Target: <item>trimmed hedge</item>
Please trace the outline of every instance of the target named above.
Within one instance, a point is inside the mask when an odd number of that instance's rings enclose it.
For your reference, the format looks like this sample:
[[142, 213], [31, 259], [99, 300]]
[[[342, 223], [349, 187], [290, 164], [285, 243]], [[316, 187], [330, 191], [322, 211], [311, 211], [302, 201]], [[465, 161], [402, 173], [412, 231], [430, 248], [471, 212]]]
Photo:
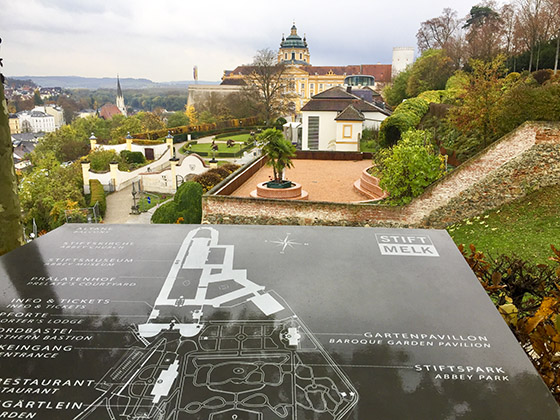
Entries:
[[153, 223], [163, 223], [168, 224], [172, 223], [191, 224], [200, 224], [202, 216], [202, 196], [203, 190], [200, 184], [193, 182], [185, 182], [179, 186], [172, 202], [166, 203], [159, 207], [154, 213], [151, 219]]
[[237, 131], [230, 130], [230, 131], [215, 135], [215, 139], [218, 139], [233, 136], [233, 135], [250, 134], [251, 132], [256, 130], [256, 128], [252, 130], [250, 129], [249, 129]]
[[200, 138], [202, 133], [208, 133], [212, 134], [229, 130], [234, 131], [240, 128], [245, 128], [255, 126], [258, 122], [258, 117], [247, 117], [249, 118], [235, 119], [195, 125], [183, 126], [175, 127], [171, 129], [168, 128], [140, 133], [132, 135], [135, 138], [146, 139], [157, 139], [166, 136], [169, 130], [173, 136], [185, 133], [191, 133], [193, 138]]
[[165, 143], [165, 138], [161, 139], [154, 140], [146, 139], [134, 139], [133, 142], [134, 144], [141, 145], [157, 145]]
[[210, 191], [215, 185], [219, 184], [222, 180], [226, 178], [240, 167], [239, 165], [229, 163], [220, 167], [214, 168], [207, 171], [194, 177], [193, 181], [198, 183], [202, 185], [204, 192]]
[[120, 157], [130, 164], [134, 163], [138, 164], [142, 164], [146, 162], [146, 159], [143, 153], [138, 151], [135, 152], [126, 150], [122, 150], [120, 153]]
[[89, 183], [90, 189], [90, 206], [94, 206], [96, 202], [99, 203], [99, 209], [102, 217], [104, 217], [106, 210], [106, 196], [104, 191], [103, 186], [99, 180], [95, 179], [90, 179]]
[[152, 223], [161, 224], [172, 224], [176, 222], [178, 218], [177, 213], [177, 206], [174, 201], [170, 201], [158, 207], [153, 214], [151, 219]]
[[392, 115], [384, 120], [380, 126], [379, 136], [380, 144], [387, 147], [395, 144], [400, 139], [402, 134], [410, 129], [416, 128], [424, 115], [428, 112], [429, 104], [426, 100], [419, 98], [410, 98], [401, 103], [395, 110]]
[[205, 192], [209, 191], [212, 187], [219, 183], [223, 179], [218, 173], [212, 172], [213, 170], [208, 171], [194, 177], [193, 181], [201, 185]]
[[[243, 156], [243, 153], [253, 148], [254, 144], [252, 142], [248, 144], [246, 143], [245, 142], [244, 146], [239, 149], [239, 151], [235, 152], [216, 152], [216, 158], [221, 158], [219, 157], [228, 158], [235, 158]], [[196, 151], [195, 153], [202, 157], [205, 157], [212, 156], [212, 152]]]

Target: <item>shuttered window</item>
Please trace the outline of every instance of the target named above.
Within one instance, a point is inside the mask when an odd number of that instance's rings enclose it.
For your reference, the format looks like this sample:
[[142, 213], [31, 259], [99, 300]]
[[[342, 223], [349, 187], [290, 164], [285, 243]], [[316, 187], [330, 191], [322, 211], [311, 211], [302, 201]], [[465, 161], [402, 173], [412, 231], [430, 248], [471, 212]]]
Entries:
[[310, 116], [308, 120], [308, 146], [309, 150], [318, 150], [319, 140], [319, 116]]

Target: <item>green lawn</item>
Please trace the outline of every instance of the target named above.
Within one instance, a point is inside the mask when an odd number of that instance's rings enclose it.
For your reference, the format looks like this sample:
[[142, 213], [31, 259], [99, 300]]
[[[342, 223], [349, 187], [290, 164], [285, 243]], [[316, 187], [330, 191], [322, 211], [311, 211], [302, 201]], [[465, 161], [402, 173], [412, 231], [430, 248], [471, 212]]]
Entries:
[[[220, 139], [215, 140], [215, 144], [218, 146], [218, 150], [216, 152], [216, 156], [218, 156], [222, 153], [234, 153], [239, 152], [244, 145], [244, 141], [249, 138], [249, 134], [242, 134], [240, 135], [232, 136]], [[210, 156], [212, 156], [211, 143], [200, 143], [196, 144], [193, 144], [188, 150], [195, 153], [206, 153]], [[227, 139], [231, 139], [235, 141], [235, 145], [231, 147], [227, 147]]]
[[225, 142], [229, 139], [231, 139], [235, 141], [236, 143], [239, 142], [245, 142], [250, 136], [250, 134], [237, 134], [239, 135], [234, 135], [218, 139], [216, 139], [216, 142], [220, 142], [221, 141]]
[[[163, 194], [143, 193], [138, 201], [139, 211], [141, 212], [145, 212], [159, 203], [166, 201], [171, 198], [172, 198], [172, 194]], [[150, 203], [148, 203], [148, 198], [150, 199]]]
[[[238, 143], [231, 147], [227, 147], [226, 142], [220, 142], [216, 141], [216, 145], [218, 146], [218, 150], [216, 152], [217, 157], [221, 152], [230, 153], [235, 153], [240, 151], [242, 144]], [[201, 144], [196, 144], [192, 145], [189, 149], [191, 152], [198, 153], [202, 152], [211, 154], [212, 150], [211, 149], [211, 143], [203, 143]]]
[[531, 194], [524, 198], [503, 206], [497, 210], [486, 213], [453, 225], [447, 228], [455, 243], [468, 245], [472, 243], [479, 251], [495, 256], [502, 254], [515, 254], [520, 257], [538, 264], [549, 263], [548, 257], [552, 256], [550, 244], [560, 247], [560, 185], [544, 188]]

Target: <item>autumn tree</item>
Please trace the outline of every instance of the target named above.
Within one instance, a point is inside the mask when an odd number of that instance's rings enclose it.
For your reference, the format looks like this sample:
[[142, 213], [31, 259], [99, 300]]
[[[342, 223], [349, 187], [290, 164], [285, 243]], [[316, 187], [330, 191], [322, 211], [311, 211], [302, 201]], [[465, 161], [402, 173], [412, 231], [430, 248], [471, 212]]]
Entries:
[[472, 58], [486, 60], [491, 60], [501, 52], [503, 45], [503, 39], [504, 33], [503, 22], [498, 12], [494, 10], [495, 6], [491, 3], [487, 5], [478, 5], [472, 7], [465, 23], [464, 27], [467, 31], [466, 37], [469, 55]]
[[189, 120], [191, 125], [195, 125], [199, 124], [198, 118], [199, 119], [197, 111], [193, 105], [185, 105], [185, 114]]
[[516, 34], [530, 54], [528, 70], [532, 71], [534, 66], [537, 71], [539, 68], [540, 53], [542, 45], [550, 40], [560, 29], [560, 7], [557, 0], [517, 0], [518, 10], [518, 18], [516, 22]]
[[43, 154], [40, 158], [34, 160], [34, 168], [24, 175], [20, 185], [19, 196], [24, 216], [24, 222], [28, 227], [35, 220], [39, 230], [51, 230], [65, 223], [64, 210], [85, 207], [85, 202], [82, 190], [81, 168], [79, 162], [63, 168], [52, 152]]
[[210, 92], [203, 97], [199, 104], [197, 104], [197, 110], [201, 113], [206, 112], [210, 114], [217, 120], [224, 120], [231, 119], [232, 117], [230, 110], [228, 107], [224, 97], [216, 92]]
[[418, 41], [418, 47], [420, 52], [430, 49], [445, 49], [448, 44], [454, 35], [460, 28], [461, 22], [457, 17], [457, 12], [450, 8], [444, 8], [441, 16], [422, 22], [416, 36]]
[[383, 92], [383, 96], [388, 104], [394, 107], [399, 105], [403, 100], [410, 97], [407, 93], [407, 87], [411, 72], [411, 68], [410, 67], [402, 71], [393, 79], [391, 85], [386, 86]]
[[146, 131], [159, 130], [165, 128], [165, 124], [161, 118], [153, 112], [143, 111], [137, 113], [137, 114], [133, 116], [127, 118], [135, 118], [139, 120], [141, 124], [142, 131]]
[[554, 74], [557, 75], [558, 66], [560, 51], [560, 0], [547, 0], [547, 6], [549, 10], [552, 17], [552, 38], [556, 37], [556, 46], [554, 64]]
[[178, 111], [177, 111], [167, 117], [167, 126], [168, 128], [172, 128], [182, 126], [186, 126], [190, 124], [189, 119], [184, 112]]
[[286, 69], [285, 65], [277, 62], [277, 54], [273, 51], [269, 49], [258, 50], [250, 67], [250, 72], [247, 76], [247, 88], [257, 102], [261, 103], [263, 108], [264, 118], [270, 124], [275, 118], [289, 111], [290, 97], [286, 93], [285, 71]]
[[34, 92], [33, 101], [35, 106], [39, 106], [44, 104], [44, 102], [40, 95], [39, 89], [36, 89]]
[[440, 90], [444, 89], [448, 78], [452, 75], [456, 68], [450, 57], [446, 54], [444, 50], [426, 50], [415, 62], [412, 66], [410, 71], [410, 75], [407, 81], [406, 93], [408, 97], [413, 97], [425, 91], [432, 90]]
[[500, 101], [504, 94], [504, 76], [506, 72], [504, 64], [505, 56], [499, 55], [490, 61], [478, 60], [474, 59], [469, 62], [473, 72], [469, 75], [469, 83], [465, 88], [464, 93], [461, 98], [462, 105], [450, 110], [448, 117], [453, 125], [458, 128], [461, 132], [475, 134], [484, 147], [496, 139], [497, 129], [496, 119], [499, 114]]
[[244, 118], [263, 114], [263, 108], [260, 102], [249, 92], [243, 89], [242, 91], [229, 94], [224, 98], [224, 102], [228, 108], [233, 118]]

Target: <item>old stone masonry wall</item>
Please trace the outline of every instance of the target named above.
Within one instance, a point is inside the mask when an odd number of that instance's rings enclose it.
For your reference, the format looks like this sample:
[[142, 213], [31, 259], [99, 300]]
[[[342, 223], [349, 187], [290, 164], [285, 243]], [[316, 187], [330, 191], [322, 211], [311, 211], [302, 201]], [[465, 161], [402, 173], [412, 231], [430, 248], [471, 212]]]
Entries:
[[534, 130], [534, 144], [527, 150], [498, 167], [482, 179], [462, 191], [426, 216], [419, 225], [425, 226], [442, 227], [498, 207], [543, 187], [554, 185], [560, 183], [560, 126], [541, 124], [537, 125], [533, 123], [529, 127]]
[[374, 205], [252, 199], [223, 196], [204, 196], [203, 201], [203, 219], [210, 223], [311, 225], [374, 226], [401, 227], [431, 227], [440, 228], [497, 207], [521, 197], [537, 189], [560, 182], [560, 123], [530, 122], [524, 124], [463, 164], [453, 172], [428, 188], [424, 193], [406, 207], [391, 207]]

